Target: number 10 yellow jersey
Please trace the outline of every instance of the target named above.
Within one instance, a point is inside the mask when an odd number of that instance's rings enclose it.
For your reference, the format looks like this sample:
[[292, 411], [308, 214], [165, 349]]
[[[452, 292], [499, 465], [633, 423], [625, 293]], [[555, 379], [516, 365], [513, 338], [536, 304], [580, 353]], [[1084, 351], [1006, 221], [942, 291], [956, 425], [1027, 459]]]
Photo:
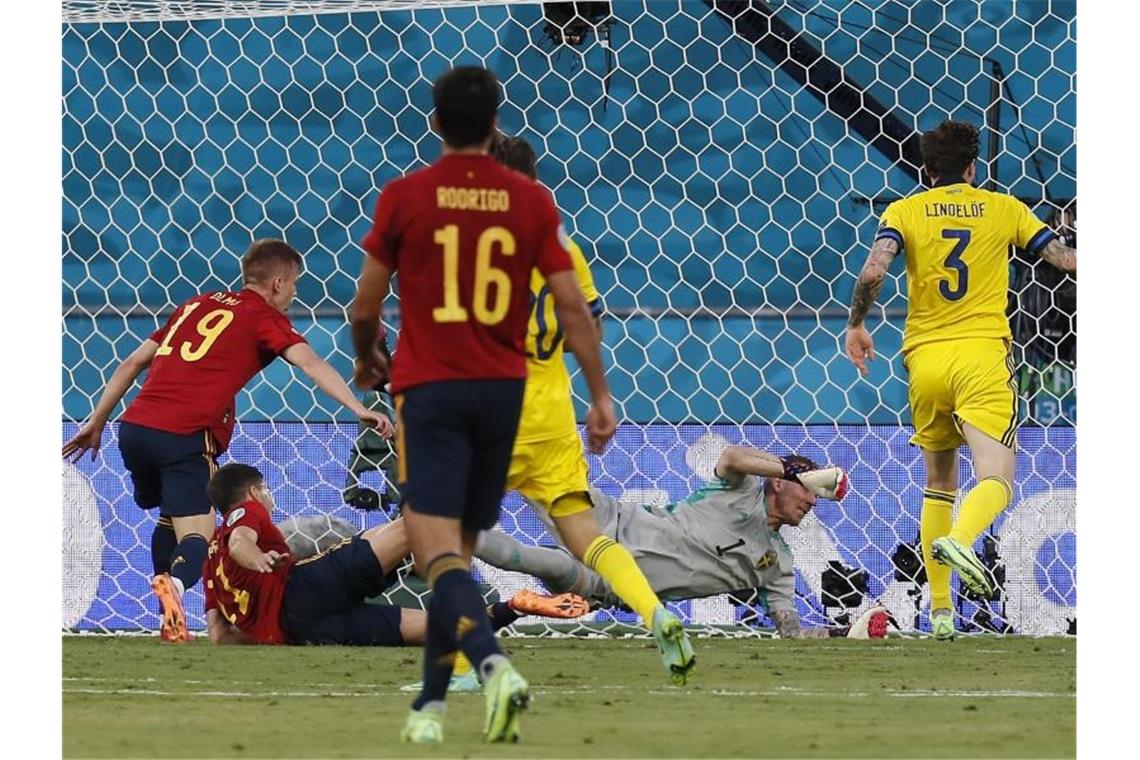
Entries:
[[[564, 361], [564, 333], [556, 314], [553, 297], [542, 274], [537, 269], [532, 271], [530, 288], [531, 310], [526, 336], [527, 378], [523, 407], [516, 442], [522, 443], [576, 435], [576, 418], [571, 397], [570, 375]], [[603, 307], [581, 248], [572, 240], [568, 240], [568, 250], [580, 288], [593, 315], [599, 316]]]
[[1011, 338], [1006, 312], [1009, 284], [1009, 249], [1012, 244], [1035, 254], [1056, 235], [1021, 201], [1009, 195], [978, 189], [962, 182], [935, 187], [888, 205], [875, 241], [885, 238], [896, 240], [906, 257], [908, 309], [902, 349], [905, 353], [924, 343], [959, 338]]

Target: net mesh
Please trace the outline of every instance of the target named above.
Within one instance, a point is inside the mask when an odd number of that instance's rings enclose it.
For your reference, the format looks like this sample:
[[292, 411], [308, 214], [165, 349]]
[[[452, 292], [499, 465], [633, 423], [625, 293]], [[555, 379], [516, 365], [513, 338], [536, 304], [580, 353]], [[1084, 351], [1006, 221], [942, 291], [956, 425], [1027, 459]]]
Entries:
[[[608, 454], [590, 460], [592, 481], [607, 493], [636, 500], [671, 502], [702, 483], [723, 444], [742, 442], [843, 464], [852, 474], [852, 492], [841, 506], [822, 503], [800, 527], [782, 530], [797, 559], [797, 603], [806, 625], [824, 624], [884, 599], [905, 629], [926, 628], [923, 594], [912, 580], [922, 476], [917, 452], [908, 445], [905, 374], [898, 357], [906, 301], [900, 273], [890, 277], [871, 322], [880, 358], [863, 381], [840, 353], [847, 300], [884, 204], [917, 188], [910, 138], [950, 116], [985, 124], [979, 183], [1023, 197], [1043, 219], [1075, 199], [1075, 11], [1073, 3], [623, 2], [606, 15], [566, 20], [533, 3], [438, 3], [412, 10], [401, 2], [69, 2], [63, 4], [63, 437], [71, 437], [118, 363], [186, 298], [239, 281], [238, 258], [254, 237], [280, 236], [305, 253], [306, 269], [291, 316], [316, 350], [347, 377], [351, 369], [345, 312], [361, 264], [360, 240], [383, 182], [433, 160], [440, 145], [427, 127], [431, 80], [456, 63], [486, 64], [503, 83], [502, 129], [528, 138], [539, 153], [539, 179], [551, 189], [573, 236], [585, 249], [605, 306], [605, 356], [623, 424]], [[957, 597], [964, 628], [1064, 633], [1075, 618], [1074, 283], [1016, 254], [1011, 302], [1023, 415], [1014, 503], [977, 547], [1004, 576], [1002, 599], [988, 603]], [[64, 628], [86, 630], [148, 630], [159, 624], [149, 592], [151, 515], [134, 507], [111, 425], [98, 460], [64, 466]], [[281, 361], [252, 382], [238, 399], [239, 428], [228, 456], [262, 468], [285, 515], [332, 515], [360, 528], [386, 519], [344, 506], [343, 490], [357, 432], [355, 423]], [[688, 624], [761, 630], [769, 623], [757, 598], [742, 594], [675, 604]], [[527, 543], [550, 543], [540, 522], [511, 494], [500, 526]], [[480, 565], [481, 579], [504, 595], [535, 581]], [[582, 630], [624, 630], [627, 612], [592, 613]], [[201, 595], [194, 589], [187, 603], [192, 622], [201, 627]], [[385, 492], [381, 473], [365, 473], [364, 485]]]

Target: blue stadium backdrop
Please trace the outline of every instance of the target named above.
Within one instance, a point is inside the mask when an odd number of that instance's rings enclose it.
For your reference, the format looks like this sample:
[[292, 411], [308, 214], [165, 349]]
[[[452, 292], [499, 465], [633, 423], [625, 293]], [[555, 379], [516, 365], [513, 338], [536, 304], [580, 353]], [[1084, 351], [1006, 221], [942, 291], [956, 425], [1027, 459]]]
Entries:
[[[864, 382], [840, 354], [845, 305], [884, 200], [913, 191], [915, 180], [791, 77], [791, 67], [760, 52], [707, 2], [617, 2], [607, 45], [557, 46], [543, 34], [542, 6], [533, 4], [246, 18], [63, 24], [63, 436], [71, 435], [114, 368], [179, 302], [200, 291], [234, 286], [238, 258], [253, 237], [282, 236], [305, 253], [306, 269], [292, 317], [320, 353], [350, 374], [345, 313], [362, 257], [357, 246], [382, 183], [433, 158], [439, 143], [426, 129], [430, 80], [454, 63], [483, 63], [504, 81], [502, 128], [528, 137], [540, 152], [539, 178], [553, 190], [573, 236], [585, 247], [607, 308], [607, 360], [625, 424], [612, 451], [591, 466], [595, 481], [608, 493], [677, 499], [707, 475], [707, 451], [727, 439], [796, 450], [849, 466], [855, 490], [841, 508], [822, 504], [810, 525], [784, 534], [799, 556], [803, 613], [821, 623], [820, 578], [830, 560], [868, 572], [865, 600], [882, 596], [906, 619], [918, 595], [895, 577], [892, 556], [917, 533], [919, 471], [907, 438], [904, 373], [897, 359], [905, 294], [893, 280], [883, 293], [884, 319], [874, 325], [880, 359]], [[1075, 197], [1075, 8], [1073, 3], [772, 2], [780, 20], [818, 46], [849, 78], [913, 128], [925, 129], [950, 116], [982, 122], [990, 105], [993, 63], [1004, 71], [999, 152], [982, 169], [981, 179], [1028, 199], [1043, 217], [1051, 204]], [[1027, 384], [1015, 506], [995, 527], [1007, 578], [1005, 599], [984, 609], [965, 601], [961, 612], [984, 627], [1063, 633], [1075, 615], [1075, 403], [1071, 365], [1026, 368], [1049, 381]], [[149, 517], [131, 505], [111, 432], [98, 462], [65, 468], [64, 627], [95, 631], [155, 627], [147, 593]], [[285, 513], [332, 512], [364, 524], [338, 501], [354, 425], [280, 362], [238, 399], [241, 430], [229, 455], [267, 469]], [[509, 496], [503, 526], [530, 541], [542, 539], [538, 523]], [[743, 605], [681, 607], [696, 620], [727, 622], [748, 614]]]

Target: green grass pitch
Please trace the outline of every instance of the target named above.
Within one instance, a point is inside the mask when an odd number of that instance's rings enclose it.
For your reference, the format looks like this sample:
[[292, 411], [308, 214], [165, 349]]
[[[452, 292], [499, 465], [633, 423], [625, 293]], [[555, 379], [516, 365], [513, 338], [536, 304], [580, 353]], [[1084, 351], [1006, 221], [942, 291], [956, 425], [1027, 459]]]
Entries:
[[697, 639], [698, 675], [688, 688], [668, 686], [650, 640], [504, 639], [519, 670], [530, 680], [534, 700], [523, 722], [523, 742], [517, 745], [482, 745], [479, 740], [484, 706], [481, 695], [451, 696], [444, 747], [424, 748], [399, 744], [398, 735], [412, 696], [398, 688], [419, 678], [419, 649], [212, 647], [202, 640], [180, 648], [150, 638], [83, 636], [63, 639], [63, 744], [65, 757], [431, 757], [497, 758], [694, 757], [1075, 757], [1075, 639], [977, 638], [948, 643], [912, 639], [803, 641], [724, 639]]

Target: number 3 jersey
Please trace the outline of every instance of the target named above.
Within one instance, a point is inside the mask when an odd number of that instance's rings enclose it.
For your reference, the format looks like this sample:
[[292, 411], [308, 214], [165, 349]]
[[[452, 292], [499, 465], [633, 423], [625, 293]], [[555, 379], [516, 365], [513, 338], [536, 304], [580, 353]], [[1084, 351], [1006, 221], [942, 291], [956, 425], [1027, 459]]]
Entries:
[[215, 529], [203, 568], [203, 579], [205, 590], [205, 610], [217, 609], [226, 620], [262, 644], [277, 644], [287, 642], [279, 621], [285, 588], [294, 562], [291, 557], [271, 572], [262, 573], [242, 567], [230, 557], [228, 543], [232, 532], [242, 525], [257, 533], [257, 547], [263, 552], [274, 550], [281, 554], [290, 553], [285, 538], [273, 523], [267, 510], [260, 502], [250, 500], [231, 509], [226, 515], [223, 523]]
[[543, 275], [571, 269], [565, 235], [549, 191], [526, 176], [505, 167], [486, 154], [446, 154], [433, 165], [386, 184], [379, 198], [372, 227], [361, 242], [365, 251], [398, 276], [402, 327], [392, 369], [391, 388], [393, 395], [415, 385], [445, 380], [526, 378], [524, 344], [531, 273], [536, 267]]
[[940, 185], [890, 204], [884, 212], [876, 239], [895, 239], [906, 256], [908, 308], [902, 350], [906, 352], [922, 344], [947, 339], [972, 338], [1010, 339], [1011, 335], [1006, 312], [1009, 284], [1010, 245], [1036, 253], [1056, 236], [1023, 202], [1009, 195], [982, 190], [963, 182]]
[[218, 447], [216, 454], [228, 449], [235, 421], [235, 395], [246, 383], [289, 347], [306, 341], [295, 329], [286, 315], [273, 308], [255, 291], [244, 289], [238, 292], [207, 293], [192, 299], [176, 309], [165, 325], [149, 337], [159, 345], [142, 388], [122, 417], [124, 421], [172, 433], [186, 434], [209, 429]]

